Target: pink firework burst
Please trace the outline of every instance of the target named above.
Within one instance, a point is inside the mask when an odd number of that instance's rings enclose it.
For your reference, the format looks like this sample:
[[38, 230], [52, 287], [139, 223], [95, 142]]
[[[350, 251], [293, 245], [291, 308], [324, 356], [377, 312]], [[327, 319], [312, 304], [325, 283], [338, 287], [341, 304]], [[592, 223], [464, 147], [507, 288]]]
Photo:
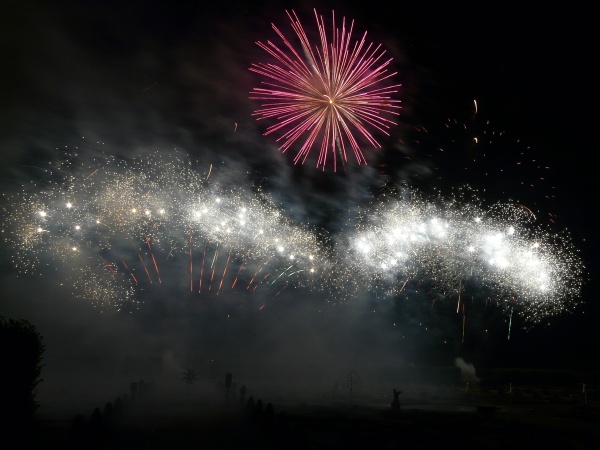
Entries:
[[332, 10], [332, 24], [331, 43], [327, 38], [324, 19], [314, 10], [320, 37], [320, 45], [312, 45], [294, 10], [286, 12], [300, 43], [301, 51], [297, 50], [281, 31], [272, 23], [272, 27], [282, 40], [284, 45], [280, 47], [270, 41], [256, 43], [275, 59], [275, 63], [253, 63], [249, 69], [268, 79], [252, 90], [250, 99], [262, 101], [261, 106], [252, 114], [259, 119], [276, 119], [275, 123], [267, 128], [265, 135], [277, 132], [281, 134], [277, 141], [282, 143], [278, 150], [285, 152], [300, 138], [305, 139], [294, 158], [294, 164], [305, 162], [315, 143], [320, 139], [320, 151], [316, 167], [325, 170], [329, 156], [333, 161], [334, 172], [337, 167], [337, 155], [347, 162], [346, 150], [351, 148], [359, 165], [367, 163], [357, 138], [361, 136], [375, 148], [381, 147], [369, 129], [374, 129], [387, 135], [389, 127], [396, 123], [390, 118], [399, 114], [400, 101], [392, 98], [400, 85], [388, 83], [397, 72], [391, 73], [388, 68], [392, 59], [384, 60], [385, 50], [366, 42], [366, 31], [360, 40], [351, 41], [354, 21], [346, 29], [346, 19], [342, 18], [341, 29], [336, 27], [335, 14]]

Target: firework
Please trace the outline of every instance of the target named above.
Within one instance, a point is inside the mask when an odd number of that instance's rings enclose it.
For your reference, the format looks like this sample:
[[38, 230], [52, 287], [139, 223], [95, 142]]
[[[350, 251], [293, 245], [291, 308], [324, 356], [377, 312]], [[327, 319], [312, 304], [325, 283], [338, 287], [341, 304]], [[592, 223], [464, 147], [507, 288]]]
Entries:
[[[108, 156], [73, 168], [67, 172], [61, 171], [64, 161], [50, 167], [44, 179], [23, 187], [22, 191], [8, 200], [3, 216], [4, 239], [11, 245], [14, 265], [23, 273], [35, 272], [44, 274], [51, 270], [74, 280], [74, 292], [77, 297], [88, 298], [94, 303], [116, 305], [131, 302], [133, 289], [146, 289], [152, 285], [169, 284], [178, 288], [187, 285], [192, 293], [217, 295], [229, 288], [245, 288], [251, 292], [268, 289], [275, 297], [284, 289], [301, 286], [310, 289], [324, 263], [316, 236], [308, 230], [293, 224], [269, 201], [246, 192], [224, 176], [213, 175], [211, 184], [206, 182], [207, 176], [191, 161], [174, 152], [171, 156], [149, 155], [136, 160], [123, 160]], [[72, 277], [73, 270], [81, 272]]]
[[358, 164], [367, 163], [359, 142], [360, 138], [373, 147], [381, 147], [369, 129], [386, 134], [393, 122], [390, 117], [398, 114], [400, 101], [393, 98], [400, 85], [388, 83], [395, 74], [389, 71], [391, 59], [384, 60], [385, 52], [381, 47], [366, 42], [367, 32], [358, 40], [353, 41], [354, 20], [347, 26], [346, 19], [342, 18], [340, 29], [336, 23], [335, 15], [332, 11], [331, 36], [329, 40], [324, 19], [314, 10], [321, 42], [313, 46], [294, 11], [287, 13], [299, 42], [299, 48], [295, 47], [276, 26], [271, 25], [284, 44], [282, 48], [269, 41], [256, 43], [274, 59], [274, 63], [257, 63], [251, 65], [250, 70], [264, 77], [263, 87], [253, 88], [250, 99], [261, 101], [261, 107], [253, 114], [259, 119], [275, 119], [276, 123], [268, 127], [265, 136], [280, 131], [281, 151], [286, 152], [299, 139], [306, 137], [294, 158], [294, 163], [304, 163], [315, 145], [320, 141], [320, 148], [316, 166], [324, 169], [330, 161], [336, 171], [338, 156], [344, 164], [347, 160], [347, 150], [352, 150]]
[[444, 198], [427, 198], [414, 191], [411, 198], [381, 203], [368, 212], [360, 226], [338, 242], [338, 250], [346, 255], [345, 260], [354, 270], [378, 286], [396, 294], [416, 284], [426, 285], [438, 295], [458, 297], [467, 290], [485, 300], [492, 300], [510, 309], [518, 305], [526, 321], [536, 323], [547, 317], [572, 311], [579, 302], [584, 266], [567, 233], [553, 233], [534, 223], [535, 218], [529, 209], [517, 203], [499, 203], [485, 207], [472, 190], [466, 195], [459, 191], [456, 195]]
[[460, 188], [451, 195], [425, 195], [414, 189], [404, 197], [367, 205], [355, 228], [327, 236], [292, 222], [264, 192], [243, 189], [238, 176], [210, 167], [210, 183], [205, 169], [176, 151], [168, 156], [154, 154], [131, 160], [103, 157], [86, 164], [52, 164], [46, 177], [23, 187], [22, 191], [7, 200], [3, 216], [2, 236], [11, 245], [14, 265], [21, 271], [51, 275], [72, 284], [75, 297], [88, 299], [91, 303], [135, 310], [146, 292], [165, 284], [173, 292], [187, 292], [195, 296], [215, 298], [230, 290], [260, 295], [259, 307], [289, 291], [318, 292], [329, 302], [349, 301], [365, 292], [381, 292], [392, 299], [424, 286], [437, 298], [458, 297], [466, 294], [499, 304], [511, 313], [516, 306], [528, 322], [536, 323], [550, 316], [572, 311], [579, 301], [583, 271], [582, 262], [568, 235], [543, 229], [530, 209], [519, 203], [499, 203], [485, 206], [474, 189]]

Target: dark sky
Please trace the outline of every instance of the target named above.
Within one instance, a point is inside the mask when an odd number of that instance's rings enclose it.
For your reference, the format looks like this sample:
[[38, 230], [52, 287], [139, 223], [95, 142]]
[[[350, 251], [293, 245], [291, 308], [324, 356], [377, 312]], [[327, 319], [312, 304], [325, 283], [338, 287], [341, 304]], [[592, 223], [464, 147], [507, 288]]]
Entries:
[[[477, 367], [493, 366], [597, 368], [598, 354], [590, 345], [598, 337], [595, 277], [597, 244], [594, 216], [597, 188], [594, 163], [592, 53], [588, 12], [574, 8], [526, 12], [500, 1], [478, 9], [419, 4], [390, 7], [388, 2], [369, 2], [369, 6], [351, 6], [341, 2], [252, 2], [217, 1], [209, 6], [172, 2], [11, 2], [0, 7], [0, 95], [0, 171], [4, 193], [19, 191], [21, 185], [39, 181], [39, 168], [74, 151], [86, 162], [102, 153], [126, 158], [178, 151], [229, 174], [231, 183], [258, 183], [295, 222], [316, 227], [321, 236], [339, 231], [342, 216], [378, 199], [383, 191], [405, 185], [445, 191], [466, 182], [481, 191], [485, 201], [518, 201], [534, 211], [539, 224], [554, 231], [569, 230], [586, 266], [583, 304], [572, 313], [553, 317], [549, 325], [524, 329], [517, 314], [508, 340], [508, 316], [499, 310], [472, 307], [467, 320], [470, 331], [462, 340], [462, 317], [455, 312], [456, 299], [445, 299], [434, 309], [425, 295], [403, 302], [371, 292], [360, 292], [342, 305], [332, 306], [324, 294], [293, 291], [260, 312], [255, 308], [263, 299], [234, 292], [229, 299], [196, 300], [177, 289], [149, 289], [137, 293], [143, 304], [131, 313], [118, 313], [72, 296], [72, 289], [60, 270], [37, 276], [19, 274], [12, 264], [15, 249], [3, 248], [1, 315], [30, 320], [44, 336], [46, 347], [44, 375], [39, 394], [46, 407], [62, 405], [77, 399], [101, 402], [127, 390], [131, 380], [153, 380], [167, 392], [185, 393], [181, 372], [193, 366], [207, 385], [230, 371], [238, 382], [255, 389], [308, 390], [319, 395], [355, 369], [374, 390], [389, 391], [407, 366], [452, 366], [458, 356]], [[355, 27], [386, 48], [402, 86], [399, 96], [403, 103], [398, 125], [377, 154], [367, 154], [368, 166], [350, 166], [347, 172], [321, 172], [309, 165], [293, 166], [290, 155], [282, 155], [251, 114], [257, 106], [247, 97], [257, 79], [247, 67], [265, 57], [254, 41], [276, 39], [270, 23], [287, 26], [286, 8], [295, 8], [306, 28], [314, 26], [313, 5], [327, 18], [331, 9], [356, 21]], [[473, 149], [473, 136], [489, 138]]]

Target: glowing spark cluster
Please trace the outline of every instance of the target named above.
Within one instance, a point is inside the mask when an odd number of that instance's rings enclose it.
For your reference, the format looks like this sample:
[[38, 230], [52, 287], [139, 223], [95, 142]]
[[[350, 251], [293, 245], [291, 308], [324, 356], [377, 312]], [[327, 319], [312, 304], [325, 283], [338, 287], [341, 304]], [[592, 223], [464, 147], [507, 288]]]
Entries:
[[353, 41], [352, 36], [354, 25], [353, 21], [347, 26], [346, 19], [342, 18], [340, 29], [336, 24], [335, 13], [332, 11], [331, 36], [329, 40], [324, 19], [314, 10], [320, 37], [320, 45], [313, 45], [294, 11], [287, 13], [299, 42], [298, 50], [274, 24], [272, 27], [285, 45], [281, 47], [270, 41], [256, 43], [274, 59], [274, 63], [257, 63], [251, 65], [250, 70], [265, 77], [262, 87], [253, 88], [250, 99], [263, 102], [254, 115], [260, 119], [273, 119], [277, 122], [268, 127], [265, 135], [277, 132], [282, 133], [278, 140], [283, 142], [279, 148], [283, 153], [304, 135], [305, 140], [294, 158], [294, 163], [304, 163], [316, 142], [320, 141], [320, 150], [316, 166], [324, 169], [331, 158], [335, 172], [337, 165], [337, 156], [341, 157], [344, 164], [347, 160], [347, 150], [351, 149], [359, 165], [367, 162], [361, 149], [360, 136], [373, 147], [380, 147], [370, 128], [386, 134], [389, 127], [395, 123], [389, 118], [398, 114], [400, 100], [392, 98], [400, 85], [388, 83], [395, 74], [388, 70], [391, 59], [384, 60], [385, 50], [366, 41], [367, 33], [359, 40]]
[[178, 267], [175, 285], [181, 287], [183, 278], [190, 290], [197, 293], [218, 292], [219, 288], [239, 286], [245, 280], [248, 290], [255, 290], [260, 284], [281, 289], [297, 279], [305, 286], [310, 283], [316, 270], [324, 265], [315, 234], [291, 223], [268, 200], [214, 177], [212, 183], [189, 161], [177, 154], [164, 158], [156, 154], [138, 160], [98, 159], [76, 170], [64, 171], [64, 161], [47, 170], [48, 179], [25, 187], [19, 194], [9, 199], [4, 212], [3, 236], [14, 247], [13, 262], [22, 272], [45, 271], [50, 267], [57, 271], [79, 268], [81, 272], [75, 278], [76, 295], [93, 297], [97, 303], [117, 304], [132, 301], [134, 291], [128, 288], [114, 292], [119, 281], [131, 286], [145, 286], [173, 281], [166, 275]]
[[294, 223], [262, 192], [242, 189], [239, 176], [211, 169], [211, 182], [196, 163], [176, 153], [166, 156], [156, 154], [131, 161], [108, 156], [75, 169], [69, 159], [49, 167], [45, 179], [31, 183], [5, 203], [2, 234], [13, 249], [13, 262], [21, 271], [55, 274], [73, 286], [75, 295], [100, 305], [137, 305], [143, 297], [140, 291], [164, 284], [202, 296], [210, 294], [216, 296], [228, 289], [262, 292], [261, 299], [274, 299], [285, 289], [318, 290], [332, 303], [357, 293], [383, 289], [391, 295], [402, 295], [411, 287], [424, 285], [445, 297], [469, 293], [511, 308], [519, 307], [528, 321], [539, 322], [542, 318], [572, 310], [576, 306], [582, 283], [583, 265], [567, 233], [552, 233], [535, 226], [533, 213], [523, 205], [504, 202], [485, 207], [474, 191], [464, 188], [447, 197], [426, 196], [413, 189], [407, 199], [395, 199], [367, 206], [356, 227], [327, 237], [327, 249], [317, 232]]
[[529, 210], [521, 205], [512, 203], [500, 203], [485, 208], [472, 194], [470, 202], [465, 202], [462, 195], [447, 199], [427, 199], [414, 192], [410, 200], [397, 200], [378, 205], [367, 214], [361, 226], [338, 243], [338, 249], [344, 253], [351, 267], [364, 276], [400, 292], [411, 281], [430, 284], [438, 293], [457, 295], [469, 285], [478, 292], [507, 305], [519, 304], [532, 322], [538, 322], [545, 316], [571, 311], [578, 303], [582, 283], [583, 265], [568, 235], [551, 233], [533, 225], [533, 216]]

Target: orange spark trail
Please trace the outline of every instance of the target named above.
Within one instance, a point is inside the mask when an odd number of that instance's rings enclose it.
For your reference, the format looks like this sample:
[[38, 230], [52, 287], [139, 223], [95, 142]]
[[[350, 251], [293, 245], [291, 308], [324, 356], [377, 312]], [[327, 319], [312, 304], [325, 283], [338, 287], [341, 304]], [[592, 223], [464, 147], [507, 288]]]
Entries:
[[250, 289], [250, 287], [254, 281], [255, 278], [262, 269], [264, 266], [264, 265], [258, 268], [249, 282], [247, 286], [247, 289]]
[[157, 272], [158, 280], [159, 278], [159, 283], [162, 284], [162, 280], [159, 273], [157, 262], [153, 253], [151, 253], [151, 257], [152, 257], [156, 272]]
[[115, 274], [116, 270], [113, 264], [109, 262], [105, 259], [101, 257], [100, 258], [104, 264], [103, 268], [110, 268]]
[[215, 255], [213, 259], [212, 266], [212, 270], [209, 288], [207, 289], [211, 290], [215, 272], [216, 268], [216, 263], [218, 259], [218, 249], [215, 250]]
[[223, 282], [227, 269], [230, 259], [230, 254], [229, 252], [228, 257], [223, 272], [219, 286], [217, 293], [218, 296], [223, 283]]
[[99, 169], [96, 169], [96, 170], [92, 172], [92, 173], [85, 177], [85, 179], [89, 179], [90, 178], [97, 173]]
[[287, 288], [288, 284], [287, 281], [286, 284], [272, 297], [275, 298], [283, 291], [283, 290]]
[[122, 263], [127, 270], [129, 271], [131, 276], [136, 284], [139, 284], [137, 279], [131, 270], [125, 262], [126, 261], [122, 260]]
[[244, 263], [243, 262], [240, 266], [240, 267], [237, 274], [231, 287], [233, 289], [235, 285], [236, 284], [240, 273], [243, 267]]
[[153, 283], [151, 276], [146, 266], [140, 253], [138, 251], [138, 256], [142, 264], [151, 284]]
[[528, 211], [534, 219], [534, 220], [538, 220], [537, 219], [535, 215], [531, 209], [524, 205], [519, 203], [517, 203], [517, 205]]
[[400, 290], [401, 293], [404, 289], [406, 285], [410, 278], [411, 277], [407, 277], [407, 278], [403, 284]]
[[203, 258], [202, 261], [200, 274], [199, 281], [199, 291], [197, 292], [201, 293], [202, 285], [203, 274], [205, 261], [206, 252], [206, 248], [208, 244], [206, 244], [204, 250]]
[[159, 271], [156, 259], [151, 248], [150, 241], [146, 234], [145, 236], [144, 234], [146, 242], [150, 252], [158, 278], [160, 284], [162, 284], [162, 282]]

